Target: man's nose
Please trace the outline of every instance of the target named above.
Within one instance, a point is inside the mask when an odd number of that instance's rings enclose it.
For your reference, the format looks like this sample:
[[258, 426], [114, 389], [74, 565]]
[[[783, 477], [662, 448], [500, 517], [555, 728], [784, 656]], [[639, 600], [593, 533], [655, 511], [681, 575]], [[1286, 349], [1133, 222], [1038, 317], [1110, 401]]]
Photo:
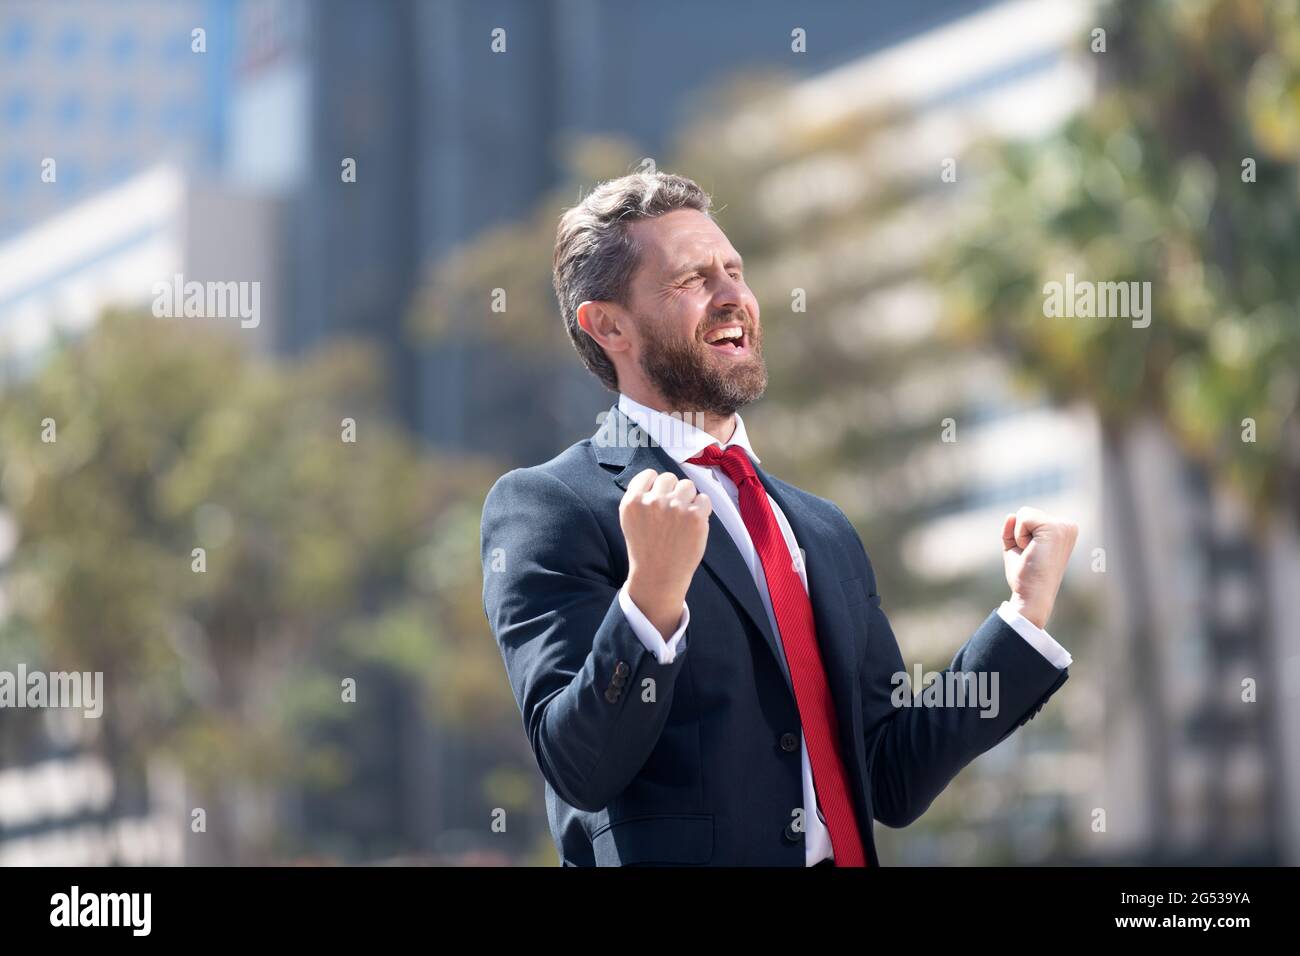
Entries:
[[714, 310], [723, 311], [747, 306], [748, 297], [743, 282], [733, 279], [728, 275], [724, 275], [717, 288], [713, 303]]

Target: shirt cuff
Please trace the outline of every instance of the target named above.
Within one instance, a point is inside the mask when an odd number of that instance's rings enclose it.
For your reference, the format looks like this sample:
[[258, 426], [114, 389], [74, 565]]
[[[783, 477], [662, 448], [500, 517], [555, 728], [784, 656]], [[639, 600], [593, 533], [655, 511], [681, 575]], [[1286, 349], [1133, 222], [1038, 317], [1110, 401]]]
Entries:
[[619, 604], [634, 634], [650, 653], [655, 656], [660, 664], [669, 664], [673, 662], [678, 652], [685, 650], [685, 632], [689, 622], [689, 608], [683, 602], [683, 610], [679, 625], [673, 634], [666, 640], [658, 630], [635, 604], [629, 596], [626, 582], [618, 593]]
[[1072, 656], [1044, 630], [1038, 627], [1012, 608], [1009, 602], [1004, 601], [998, 609], [999, 616], [1051, 663], [1059, 669], [1064, 669], [1072, 664]]

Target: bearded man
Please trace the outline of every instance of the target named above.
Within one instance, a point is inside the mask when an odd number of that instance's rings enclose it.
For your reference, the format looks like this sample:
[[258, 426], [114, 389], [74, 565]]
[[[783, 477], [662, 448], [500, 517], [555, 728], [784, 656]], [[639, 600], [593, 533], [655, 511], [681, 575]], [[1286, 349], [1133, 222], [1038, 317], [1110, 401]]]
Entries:
[[492, 487], [483, 509], [484, 604], [544, 783], [549, 824], [563, 865], [878, 866], [872, 822], [902, 828], [918, 818], [961, 769], [1033, 717], [1067, 678], [1071, 656], [1044, 631], [1077, 535], [1077, 527], [1028, 507], [1005, 517], [999, 536], [1011, 596], [969, 636], [941, 677], [946, 687], [977, 683], [997, 689], [995, 706], [976, 707], [974, 699], [900, 705], [896, 680], [906, 672], [864, 545], [839, 506], [766, 474], [738, 411], [761, 397], [767, 384], [759, 306], [745, 280], [743, 259], [711, 216], [711, 201], [695, 182], [680, 176], [646, 171], [603, 183], [560, 218], [553, 262], [554, 287], [568, 334], [586, 367], [619, 397], [596, 433], [541, 465], [510, 471]]

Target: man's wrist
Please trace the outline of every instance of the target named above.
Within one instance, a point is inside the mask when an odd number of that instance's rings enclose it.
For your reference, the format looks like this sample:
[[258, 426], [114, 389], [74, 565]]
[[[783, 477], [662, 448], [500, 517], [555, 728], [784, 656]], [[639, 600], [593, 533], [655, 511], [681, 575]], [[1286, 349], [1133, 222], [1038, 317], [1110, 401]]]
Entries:
[[673, 633], [682, 617], [685, 600], [685, 595], [664, 594], [660, 589], [646, 588], [645, 583], [630, 575], [626, 583], [628, 596], [633, 603], [650, 622], [666, 639]]
[[1019, 594], [1013, 592], [1007, 602], [1011, 610], [1019, 614], [1039, 629], [1045, 629], [1048, 616], [1040, 611], [1031, 607]]

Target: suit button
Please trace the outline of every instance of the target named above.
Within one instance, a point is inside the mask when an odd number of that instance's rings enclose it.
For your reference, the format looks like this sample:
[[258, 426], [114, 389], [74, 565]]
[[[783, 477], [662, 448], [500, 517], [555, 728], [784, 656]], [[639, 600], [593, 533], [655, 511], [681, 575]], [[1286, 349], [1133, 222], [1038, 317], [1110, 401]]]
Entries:
[[795, 752], [799, 746], [798, 738], [792, 733], [785, 733], [780, 738], [779, 742], [782, 749], [787, 752]]
[[795, 829], [793, 821], [785, 826], [783, 836], [789, 843], [798, 843], [802, 841], [803, 837], [803, 833]]
[[617, 702], [621, 696], [621, 692], [618, 688], [611, 686], [606, 689], [604, 696], [607, 701], [612, 704]]
[[619, 661], [616, 665], [615, 670], [615, 675], [624, 678], [630, 673], [630, 668], [627, 662], [623, 661]]

